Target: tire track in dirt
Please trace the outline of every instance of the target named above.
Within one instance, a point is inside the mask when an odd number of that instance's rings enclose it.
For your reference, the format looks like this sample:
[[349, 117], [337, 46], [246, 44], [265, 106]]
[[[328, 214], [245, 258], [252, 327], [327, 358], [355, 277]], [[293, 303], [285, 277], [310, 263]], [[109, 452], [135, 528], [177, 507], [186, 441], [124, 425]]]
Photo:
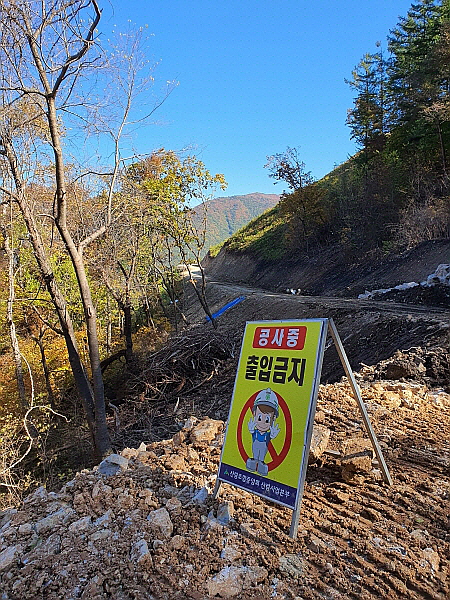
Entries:
[[429, 315], [429, 314], [440, 315], [446, 322], [450, 317], [450, 309], [446, 310], [440, 307], [427, 306], [380, 300], [358, 299], [328, 296], [305, 296], [272, 292], [259, 288], [233, 284], [220, 281], [208, 281], [208, 287], [216, 289], [224, 295], [234, 294], [239, 295], [251, 295], [256, 297], [260, 296], [293, 301], [308, 307], [322, 306], [332, 308], [348, 308], [357, 311], [363, 310], [374, 311], [381, 313], [385, 313], [406, 314], [411, 313]]
[[[352, 494], [348, 487], [340, 484], [341, 496], [338, 501], [343, 501], [343, 493], [348, 495], [348, 505], [340, 506], [318, 493], [306, 492], [304, 510], [308, 512], [308, 520], [303, 521], [303, 527], [308, 531], [306, 545], [316, 556], [309, 557], [317, 570], [316, 576], [326, 582], [333, 583], [333, 588], [341, 597], [360, 598], [377, 596], [384, 598], [444, 598], [427, 582], [419, 582], [411, 580], [411, 573], [415, 572], [421, 559], [414, 547], [414, 540], [403, 525], [411, 520], [408, 508], [412, 506], [418, 507], [417, 495], [412, 494], [406, 495], [405, 506], [399, 507], [398, 499], [390, 499], [389, 491], [384, 499], [383, 488], [367, 486], [363, 493]], [[346, 582], [350, 579], [355, 586], [350, 591]], [[331, 555], [323, 557], [329, 550]], [[339, 559], [336, 565], [335, 556]], [[428, 516], [424, 510], [424, 518]]]

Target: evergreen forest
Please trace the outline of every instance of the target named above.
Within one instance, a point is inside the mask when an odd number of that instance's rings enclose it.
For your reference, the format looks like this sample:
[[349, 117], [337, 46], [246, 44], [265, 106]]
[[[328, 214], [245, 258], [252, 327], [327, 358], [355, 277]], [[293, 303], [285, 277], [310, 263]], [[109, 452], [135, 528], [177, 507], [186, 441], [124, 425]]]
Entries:
[[385, 43], [376, 42], [374, 51], [365, 53], [346, 81], [354, 93], [353, 106], [348, 109], [347, 124], [358, 149], [357, 153], [320, 180], [315, 181], [301, 157], [301, 148], [290, 148], [268, 157], [266, 166], [271, 177], [286, 184], [287, 188], [277, 206], [234, 235], [224, 246], [234, 251], [247, 250], [263, 258], [275, 260], [320, 246], [332, 244], [344, 252], [348, 260], [362, 260], [369, 253], [374, 256], [403, 251], [427, 240], [446, 238], [450, 235], [449, 165], [450, 143], [450, 3], [446, 0], [422, 0], [413, 4], [408, 12], [389, 33]]

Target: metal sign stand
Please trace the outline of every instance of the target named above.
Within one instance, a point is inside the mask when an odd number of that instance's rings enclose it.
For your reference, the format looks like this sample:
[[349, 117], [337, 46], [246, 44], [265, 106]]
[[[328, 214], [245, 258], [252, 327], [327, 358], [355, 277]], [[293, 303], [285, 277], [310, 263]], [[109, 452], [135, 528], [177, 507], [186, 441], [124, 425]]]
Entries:
[[[330, 333], [356, 400], [375, 453], [378, 460], [384, 481], [391, 486], [393, 482], [387, 466], [375, 433], [372, 427], [369, 416], [361, 395], [359, 387], [352, 371], [341, 340], [336, 328], [334, 321], [330, 318], [324, 320], [330, 325]], [[309, 452], [312, 434], [312, 423], [314, 419], [317, 396], [316, 392], [310, 416], [310, 422], [308, 425], [308, 435], [303, 459], [304, 463], [302, 466], [302, 475], [298, 491], [298, 500], [295, 509], [293, 510], [289, 535], [292, 539], [296, 539], [297, 535], [300, 513], [301, 504], [306, 476], [306, 467], [308, 463]], [[213, 493], [213, 499], [217, 497], [222, 481], [217, 477]], [[318, 373], [319, 380], [321, 371], [323, 352], [319, 358], [320, 362]], [[324, 333], [325, 337], [327, 333], [327, 328], [325, 325]]]
[[340, 359], [345, 371], [353, 392], [354, 396], [357, 401], [365, 426], [379, 463], [384, 480], [388, 485], [392, 485], [392, 479], [382, 453], [382, 451], [371, 424], [367, 410], [361, 396], [360, 390], [353, 373], [335, 325], [333, 319], [329, 319], [330, 331]]

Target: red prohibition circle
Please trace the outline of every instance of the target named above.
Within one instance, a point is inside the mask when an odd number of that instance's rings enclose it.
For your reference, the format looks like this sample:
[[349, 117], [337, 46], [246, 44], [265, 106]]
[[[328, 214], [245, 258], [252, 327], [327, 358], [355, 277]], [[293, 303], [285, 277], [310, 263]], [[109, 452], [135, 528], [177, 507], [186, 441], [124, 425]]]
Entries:
[[[271, 441], [268, 443], [268, 450], [272, 460], [267, 464], [269, 472], [279, 466], [286, 457], [292, 441], [292, 418], [286, 402], [277, 392], [274, 392], [278, 398], [279, 406], [284, 415], [286, 427], [286, 434], [284, 444], [279, 454], [278, 454]], [[242, 435], [243, 425], [247, 411], [252, 409], [254, 401], [259, 391], [258, 391], [251, 395], [244, 405], [239, 416], [237, 427], [237, 443], [240, 454], [245, 464], [249, 457], [244, 447]]]

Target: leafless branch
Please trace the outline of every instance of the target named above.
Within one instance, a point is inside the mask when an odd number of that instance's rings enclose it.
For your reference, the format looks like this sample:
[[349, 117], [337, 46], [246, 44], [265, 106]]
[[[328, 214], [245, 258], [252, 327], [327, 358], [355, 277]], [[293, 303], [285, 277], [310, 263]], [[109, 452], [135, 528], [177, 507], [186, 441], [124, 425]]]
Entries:
[[9, 472], [13, 469], [24, 460], [31, 450], [35, 439], [30, 432], [29, 426], [28, 425], [29, 417], [32, 411], [38, 409], [42, 410], [46, 410], [62, 418], [67, 422], [70, 420], [63, 414], [57, 412], [48, 406], [40, 405], [35, 406], [31, 406], [27, 411], [23, 419], [23, 425], [29, 440], [28, 446], [24, 453], [22, 454], [20, 458], [15, 461], [6, 468], [0, 471], [0, 476], [1, 476]]

